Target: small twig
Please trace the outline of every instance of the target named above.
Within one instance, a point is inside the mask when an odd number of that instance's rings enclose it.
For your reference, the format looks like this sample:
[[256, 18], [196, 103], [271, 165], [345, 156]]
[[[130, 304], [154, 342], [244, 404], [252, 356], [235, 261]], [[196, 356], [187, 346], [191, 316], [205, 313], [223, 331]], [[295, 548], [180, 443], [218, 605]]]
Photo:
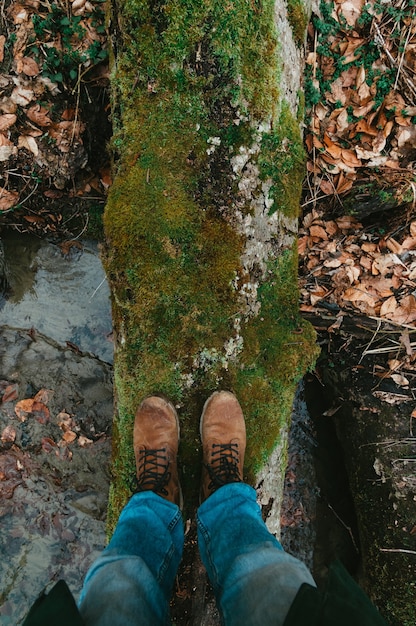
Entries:
[[340, 517], [336, 512], [332, 506], [328, 503], [328, 506], [338, 520], [342, 525], [348, 532], [350, 536], [353, 545], [358, 555], [360, 553], [353, 534], [351, 527], [348, 526]]
[[26, 198], [18, 203], [19, 205], [23, 205], [36, 191], [40, 183], [36, 182], [35, 186], [31, 191], [26, 197]]
[[316, 196], [306, 202], [301, 204], [301, 208], [305, 207], [310, 204], [315, 203], [326, 198], [330, 196], [332, 194], [324, 194], [320, 196]]
[[400, 328], [406, 328], [414, 332], [416, 332], [416, 328], [413, 326], [406, 324], [396, 322], [392, 320], [389, 320], [374, 316], [369, 316], [369, 319], [372, 319], [376, 321], [380, 320], [386, 323], [394, 325]]
[[[313, 175], [313, 192], [314, 207], [315, 209], [317, 197], [319, 192], [319, 186], [317, 180], [316, 171], [316, 148], [313, 142], [312, 149]], [[318, 34], [317, 29], [315, 29], [314, 36], [314, 44], [313, 51], [314, 55], [313, 60], [313, 72], [312, 81], [314, 88], [316, 83], [317, 63], [317, 46]], [[313, 104], [312, 109], [312, 118], [315, 119], [316, 111], [316, 104]]]
[[89, 297], [89, 301], [91, 301], [100, 288], [104, 283], [106, 281], [106, 277], [104, 277], [100, 283], [94, 291], [90, 298]]
[[86, 217], [85, 225], [79, 234], [75, 237], [70, 240], [76, 240], [78, 239], [84, 234], [88, 227], [89, 221], [89, 215], [87, 212]]
[[383, 552], [398, 553], [402, 553], [416, 555], [416, 551], [405, 549], [394, 549], [380, 548], [380, 551]]
[[[384, 347], [371, 350], [366, 350], [364, 354], [363, 353], [363, 357], [370, 354], [378, 354], [387, 353], [391, 352], [394, 348], [393, 346], [386, 346], [388, 347]], [[416, 343], [412, 343], [409, 345], [413, 348], [416, 348]], [[396, 344], [396, 342], [393, 343], [397, 345], [398, 348], [400, 344]], [[360, 363], [361, 363], [362, 358], [361, 358]]]
[[370, 442], [363, 444], [360, 445], [360, 449], [361, 448], [369, 446], [387, 446], [389, 447], [399, 445], [407, 445], [412, 444], [416, 442], [416, 438], [411, 437], [413, 438], [405, 438], [401, 440], [392, 440], [382, 441]]
[[377, 328], [374, 332], [372, 337], [366, 348], [365, 348], [361, 357], [359, 361], [360, 364], [362, 360], [366, 354], [370, 353], [369, 350], [370, 347], [373, 343], [374, 342], [379, 331], [381, 326], [381, 320], [378, 320], [378, 323]]
[[79, 63], [78, 68], [77, 91], [76, 103], [75, 110], [75, 115], [74, 122], [72, 128], [72, 132], [70, 144], [72, 145], [74, 141], [79, 111], [80, 94], [81, 86], [81, 63], [80, 65]]
[[412, 189], [413, 193], [413, 200], [412, 204], [413, 208], [415, 207], [416, 203], [416, 186], [413, 181], [410, 181], [410, 185]]
[[408, 44], [412, 30], [412, 24], [410, 24], [407, 35], [406, 39], [400, 59], [398, 66], [395, 82], [394, 86], [394, 90], [398, 89], [397, 88], [398, 83], [400, 74], [405, 56], [406, 48]]

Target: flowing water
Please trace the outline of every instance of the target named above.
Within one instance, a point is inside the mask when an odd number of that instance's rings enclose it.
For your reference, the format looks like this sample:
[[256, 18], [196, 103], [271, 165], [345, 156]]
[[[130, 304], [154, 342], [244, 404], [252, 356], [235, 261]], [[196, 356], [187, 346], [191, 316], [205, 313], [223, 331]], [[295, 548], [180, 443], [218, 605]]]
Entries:
[[88, 351], [108, 362], [112, 362], [113, 348], [111, 341], [112, 327], [110, 305], [110, 293], [98, 252], [98, 245], [94, 242], [82, 242], [82, 249], [73, 246], [68, 255], [64, 256], [59, 246], [41, 240], [35, 237], [12, 233], [3, 238], [4, 249], [11, 292], [0, 309], [0, 324], [23, 328], [32, 328], [63, 344], [67, 342], [74, 344], [82, 351]]

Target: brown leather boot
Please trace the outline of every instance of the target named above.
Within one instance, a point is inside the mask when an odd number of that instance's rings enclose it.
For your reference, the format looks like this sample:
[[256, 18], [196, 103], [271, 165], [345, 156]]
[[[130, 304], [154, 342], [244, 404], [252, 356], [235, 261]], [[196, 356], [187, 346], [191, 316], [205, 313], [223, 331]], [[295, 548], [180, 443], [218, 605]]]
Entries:
[[205, 499], [220, 487], [233, 482], [243, 482], [243, 475], [244, 457], [246, 445], [246, 434], [244, 416], [240, 405], [235, 395], [226, 391], [220, 391], [212, 394], [205, 403], [200, 422], [200, 430], [203, 448], [203, 464], [201, 490], [201, 501]]
[[143, 400], [136, 413], [133, 436], [133, 444], [136, 461], [137, 479], [136, 493], [150, 490], [181, 507], [182, 503], [182, 495], [178, 477], [177, 464], [177, 456], [179, 441], [179, 420], [174, 406], [166, 399], [160, 396], [149, 396]]

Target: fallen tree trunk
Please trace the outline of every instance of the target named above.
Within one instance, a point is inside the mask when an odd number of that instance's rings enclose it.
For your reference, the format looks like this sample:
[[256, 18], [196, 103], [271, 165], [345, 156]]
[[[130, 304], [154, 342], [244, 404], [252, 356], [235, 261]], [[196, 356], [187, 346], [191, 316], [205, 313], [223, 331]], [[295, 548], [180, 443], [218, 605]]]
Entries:
[[[296, 231], [299, 200], [304, 169], [301, 127], [303, 112], [299, 94], [302, 60], [301, 46], [308, 17], [303, 3], [237, 0], [227, 6], [220, 2], [158, 2], [113, 0], [110, 24], [114, 53], [112, 75], [115, 171], [105, 215], [107, 246], [105, 265], [112, 289], [116, 343], [115, 372], [117, 403], [114, 427], [114, 477], [110, 501], [110, 529], [130, 492], [128, 483], [135, 470], [131, 439], [134, 411], [142, 396], [160, 390], [171, 397], [179, 409], [182, 428], [181, 457], [184, 488], [193, 504], [197, 501], [200, 458], [198, 424], [202, 403], [212, 390], [221, 387], [234, 389], [246, 413], [249, 445], [246, 470], [248, 478], [262, 483], [261, 499], [271, 507], [281, 488], [285, 461], [286, 432], [296, 383], [316, 356], [314, 332], [298, 315]], [[276, 447], [271, 468], [258, 473]], [[274, 491], [272, 500], [267, 486], [269, 478]], [[276, 498], [274, 520], [278, 519], [278, 502]]]

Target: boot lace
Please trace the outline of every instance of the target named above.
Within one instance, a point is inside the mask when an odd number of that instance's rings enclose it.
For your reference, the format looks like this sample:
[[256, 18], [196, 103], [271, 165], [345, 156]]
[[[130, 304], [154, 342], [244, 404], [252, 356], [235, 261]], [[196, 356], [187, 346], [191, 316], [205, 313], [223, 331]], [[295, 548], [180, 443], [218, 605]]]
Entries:
[[229, 483], [242, 481], [239, 470], [239, 458], [238, 443], [218, 444], [212, 444], [211, 463], [205, 465], [211, 480], [207, 487], [211, 491], [215, 490], [222, 486]]
[[149, 450], [146, 449], [140, 450], [140, 452], [135, 493], [150, 490], [164, 496], [169, 495], [166, 487], [171, 477], [171, 473], [169, 470], [169, 462], [166, 456], [166, 448]]

